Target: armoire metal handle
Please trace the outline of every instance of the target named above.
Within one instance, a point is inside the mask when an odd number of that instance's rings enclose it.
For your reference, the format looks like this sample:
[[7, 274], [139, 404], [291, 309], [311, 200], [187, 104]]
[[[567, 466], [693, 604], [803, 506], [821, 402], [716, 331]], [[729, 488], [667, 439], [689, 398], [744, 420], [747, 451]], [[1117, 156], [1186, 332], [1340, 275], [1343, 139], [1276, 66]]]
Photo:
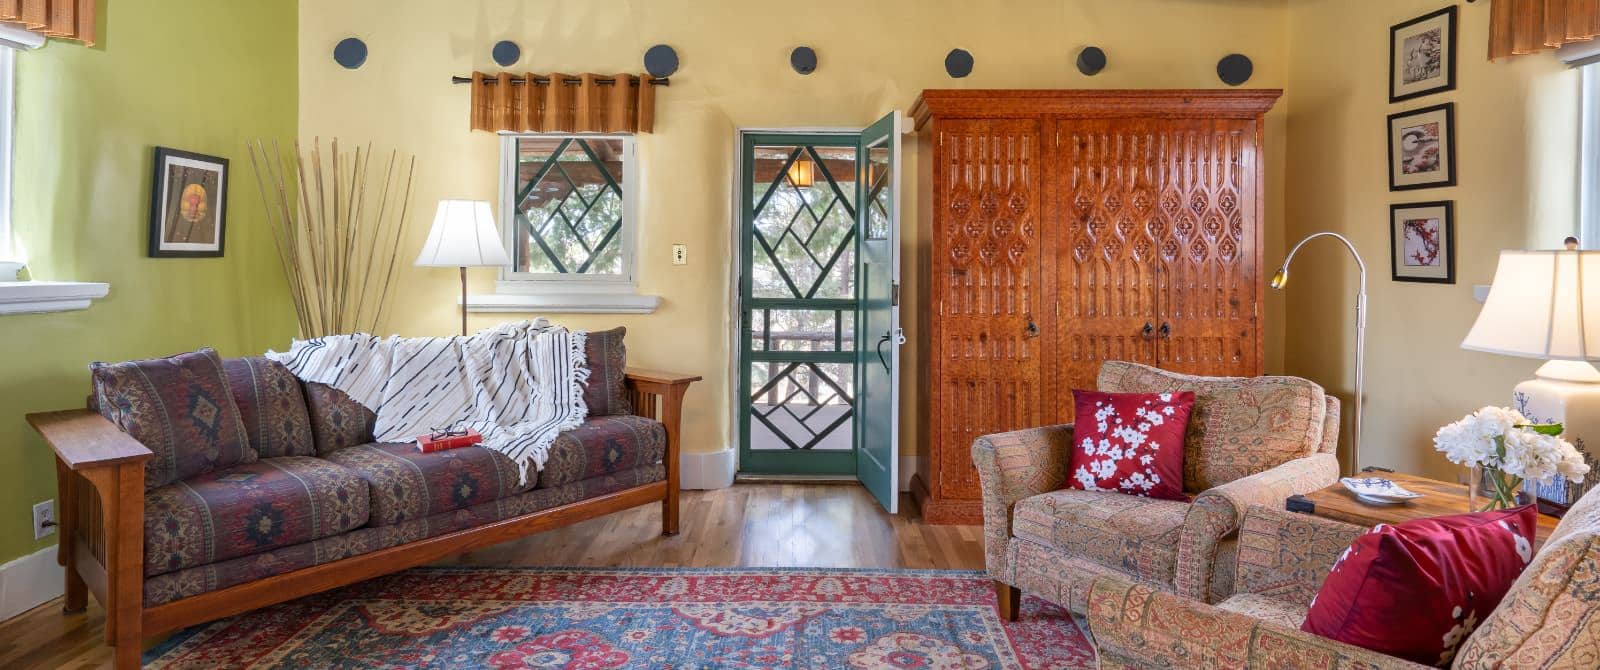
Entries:
[[1141, 330], [1141, 336], [1146, 339], [1149, 339], [1154, 334], [1155, 328], [1150, 322], [1146, 322]]
[[1159, 329], [1159, 335], [1161, 339], [1169, 339], [1171, 335], [1171, 328], [1167, 322], [1163, 322]]
[[1025, 330], [1025, 338], [1030, 339], [1039, 336], [1040, 330], [1034, 321], [1030, 319], [1027, 324]]

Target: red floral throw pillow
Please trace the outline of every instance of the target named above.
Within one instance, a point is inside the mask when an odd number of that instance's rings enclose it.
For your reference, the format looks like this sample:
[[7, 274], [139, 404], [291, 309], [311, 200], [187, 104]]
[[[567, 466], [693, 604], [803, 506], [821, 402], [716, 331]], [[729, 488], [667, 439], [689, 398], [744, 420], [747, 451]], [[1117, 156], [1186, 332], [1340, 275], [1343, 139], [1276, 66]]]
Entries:
[[1532, 505], [1514, 509], [1420, 519], [1393, 525], [1379, 525], [1357, 539], [1339, 558], [1311, 605], [1301, 630], [1426, 665], [1448, 666], [1458, 647], [1497, 605], [1532, 558], [1537, 511]]
[[1109, 393], [1096, 391], [1074, 390], [1075, 411], [1074, 446], [1070, 456], [1068, 481], [1071, 488], [1094, 491], [1112, 491], [1139, 496], [1185, 501], [1189, 499], [1182, 491], [1185, 435], [1195, 396], [1189, 391], [1169, 393]]

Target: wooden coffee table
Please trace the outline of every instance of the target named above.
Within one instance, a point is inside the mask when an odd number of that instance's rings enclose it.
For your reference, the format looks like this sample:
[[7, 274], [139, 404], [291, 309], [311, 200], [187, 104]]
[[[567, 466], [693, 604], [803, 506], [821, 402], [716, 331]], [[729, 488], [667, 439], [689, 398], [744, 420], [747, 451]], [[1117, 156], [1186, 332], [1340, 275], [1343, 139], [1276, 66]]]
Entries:
[[[1286, 500], [1285, 507], [1288, 511], [1305, 513], [1363, 526], [1370, 527], [1381, 523], [1392, 524], [1415, 519], [1464, 513], [1469, 512], [1468, 491], [1465, 485], [1440, 481], [1417, 476], [1368, 468], [1363, 475], [1390, 479], [1407, 489], [1427, 496], [1413, 501], [1397, 505], [1376, 505], [1362, 502], [1338, 483], [1308, 494], [1292, 496]], [[1535, 546], [1541, 546], [1555, 528], [1560, 519], [1542, 514], [1538, 518]]]

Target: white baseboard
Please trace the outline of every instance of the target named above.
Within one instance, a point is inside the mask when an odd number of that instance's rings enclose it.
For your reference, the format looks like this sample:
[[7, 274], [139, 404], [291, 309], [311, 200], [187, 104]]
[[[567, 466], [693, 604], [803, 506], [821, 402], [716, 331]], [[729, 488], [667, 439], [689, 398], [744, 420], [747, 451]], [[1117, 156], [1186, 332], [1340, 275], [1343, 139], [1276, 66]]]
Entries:
[[729, 448], [712, 452], [684, 452], [680, 454], [680, 488], [687, 490], [704, 490], [726, 488], [733, 484], [736, 471], [736, 453], [734, 449]]
[[9, 619], [62, 595], [64, 591], [64, 568], [56, 562], [57, 546], [50, 546], [31, 554], [15, 559], [0, 566], [0, 621]]

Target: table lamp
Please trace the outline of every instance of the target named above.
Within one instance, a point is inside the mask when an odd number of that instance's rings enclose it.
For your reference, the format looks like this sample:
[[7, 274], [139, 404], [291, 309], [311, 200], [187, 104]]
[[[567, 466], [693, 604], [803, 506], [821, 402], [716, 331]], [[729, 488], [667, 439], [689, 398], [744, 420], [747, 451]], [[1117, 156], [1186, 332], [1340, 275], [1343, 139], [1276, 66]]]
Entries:
[[467, 335], [467, 280], [466, 269], [470, 267], [507, 266], [511, 264], [492, 216], [490, 203], [483, 201], [455, 200], [441, 200], [431, 229], [415, 265], [426, 267], [459, 267], [462, 294], [461, 305], [461, 335]]
[[1273, 290], [1281, 290], [1287, 285], [1289, 278], [1289, 265], [1302, 246], [1314, 239], [1322, 237], [1331, 237], [1342, 243], [1354, 258], [1359, 270], [1359, 286], [1355, 301], [1356, 320], [1355, 327], [1356, 332], [1353, 431], [1350, 442], [1348, 473], [1353, 474], [1359, 470], [1359, 453], [1363, 414], [1364, 359], [1367, 306], [1367, 274], [1364, 262], [1352, 243], [1345, 237], [1336, 233], [1324, 231], [1307, 236], [1293, 247], [1268, 284]]
[[[1463, 349], [1545, 360], [1532, 379], [1518, 384], [1513, 391], [1513, 407], [1533, 422], [1564, 424], [1563, 437], [1584, 453], [1585, 460], [1594, 468], [1595, 452], [1585, 444], [1588, 436], [1600, 436], [1600, 372], [1589, 361], [1600, 359], [1600, 251], [1536, 251], [1502, 250], [1493, 282], [1480, 314], [1461, 345]], [[1552, 484], [1527, 486], [1541, 501], [1561, 510], [1577, 500], [1586, 488], [1558, 476]]]

